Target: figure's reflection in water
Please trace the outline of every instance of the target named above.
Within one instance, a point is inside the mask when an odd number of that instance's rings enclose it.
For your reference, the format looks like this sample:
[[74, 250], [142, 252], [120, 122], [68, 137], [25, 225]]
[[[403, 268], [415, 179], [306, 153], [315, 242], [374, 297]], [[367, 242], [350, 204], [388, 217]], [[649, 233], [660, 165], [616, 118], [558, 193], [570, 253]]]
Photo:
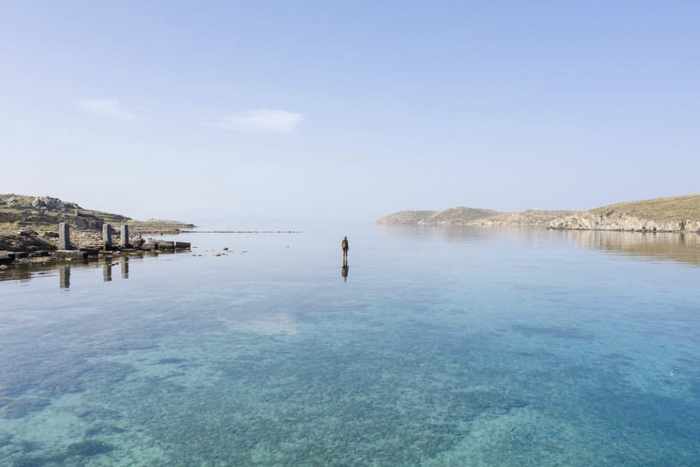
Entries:
[[129, 258], [125, 256], [124, 256], [120, 258], [121, 279], [128, 279], [129, 277]]
[[111, 259], [108, 259], [104, 261], [103, 266], [103, 281], [106, 282], [111, 282], [112, 280], [112, 266]]
[[67, 265], [59, 268], [59, 287], [63, 289], [70, 289], [70, 283], [71, 267]]
[[345, 264], [344, 264], [341, 269], [341, 277], [342, 277], [344, 282], [347, 282], [349, 273], [349, 265]]

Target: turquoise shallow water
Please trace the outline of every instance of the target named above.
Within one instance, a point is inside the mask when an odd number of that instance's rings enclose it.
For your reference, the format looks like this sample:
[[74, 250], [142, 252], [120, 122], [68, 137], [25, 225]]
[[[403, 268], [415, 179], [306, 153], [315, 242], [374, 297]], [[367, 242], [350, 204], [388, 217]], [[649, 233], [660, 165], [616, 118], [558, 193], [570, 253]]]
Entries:
[[[195, 466], [259, 465], [588, 466], [699, 466], [700, 458], [700, 250], [697, 236], [682, 238], [664, 235], [392, 229], [366, 228], [348, 232], [309, 231], [298, 235], [191, 235], [198, 256], [184, 254], [142, 259], [43, 272], [0, 283], [0, 466], [99, 465]], [[340, 274], [338, 244], [344, 233], [350, 234], [351, 252], [347, 281]], [[224, 247], [232, 248], [229, 256], [214, 256]]]

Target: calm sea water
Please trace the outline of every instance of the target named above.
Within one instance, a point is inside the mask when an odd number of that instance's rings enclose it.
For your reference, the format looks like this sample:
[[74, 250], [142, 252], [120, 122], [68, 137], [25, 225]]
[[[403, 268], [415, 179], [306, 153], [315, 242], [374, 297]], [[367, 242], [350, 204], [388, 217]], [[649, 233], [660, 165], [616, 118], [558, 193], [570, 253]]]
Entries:
[[[370, 227], [347, 231], [310, 231], [294, 235], [190, 235], [197, 256], [183, 254], [10, 275], [0, 283], [0, 466], [100, 465], [195, 466], [262, 465], [583, 466], [699, 466], [700, 460], [700, 243], [698, 236], [467, 230], [389, 229]], [[346, 232], [351, 242], [350, 267], [345, 278], [340, 267], [339, 241]], [[216, 256], [227, 246], [229, 255]]]

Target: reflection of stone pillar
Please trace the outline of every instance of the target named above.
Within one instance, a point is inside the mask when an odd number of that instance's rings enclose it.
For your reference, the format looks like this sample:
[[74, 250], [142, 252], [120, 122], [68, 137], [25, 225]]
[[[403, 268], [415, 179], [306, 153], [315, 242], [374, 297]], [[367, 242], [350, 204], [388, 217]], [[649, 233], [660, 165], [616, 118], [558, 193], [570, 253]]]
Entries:
[[124, 256], [120, 258], [120, 263], [121, 275], [122, 279], [128, 279], [129, 277], [129, 258], [125, 256]]
[[104, 282], [108, 282], [112, 281], [112, 265], [111, 260], [108, 260], [103, 263], [103, 280]]
[[120, 246], [123, 248], [128, 248], [129, 246], [129, 229], [128, 225], [124, 224], [121, 227]]
[[70, 289], [70, 278], [71, 270], [70, 266], [64, 266], [59, 269], [59, 288]]
[[102, 232], [102, 236], [103, 244], [104, 248], [108, 250], [112, 248], [112, 229], [110, 224], [103, 224]]
[[66, 223], [59, 223], [59, 241], [58, 250], [67, 250], [71, 249], [70, 236], [70, 226]]

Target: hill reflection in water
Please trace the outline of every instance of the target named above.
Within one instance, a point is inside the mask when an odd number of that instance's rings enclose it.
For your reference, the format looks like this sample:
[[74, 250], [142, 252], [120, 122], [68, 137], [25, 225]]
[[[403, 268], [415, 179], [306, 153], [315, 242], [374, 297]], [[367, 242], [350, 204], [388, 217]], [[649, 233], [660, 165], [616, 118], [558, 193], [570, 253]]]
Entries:
[[521, 247], [535, 247], [539, 245], [551, 245], [564, 242], [582, 248], [602, 251], [611, 254], [634, 257], [649, 260], [673, 261], [693, 265], [700, 265], [700, 234], [694, 233], [679, 234], [675, 233], [653, 233], [602, 231], [566, 231], [529, 228], [498, 228], [448, 227], [382, 226], [382, 231], [388, 235], [400, 237], [414, 237], [452, 242], [467, 242], [471, 243], [484, 242], [508, 237]]
[[[653, 261], [671, 261], [696, 266], [700, 265], [700, 235], [695, 233], [684, 234], [595, 231], [562, 231], [521, 228], [512, 229], [393, 226], [382, 226], [375, 233], [389, 238], [374, 240], [390, 240], [384, 245], [385, 253], [400, 255], [406, 254], [400, 249], [409, 246], [423, 250], [422, 254], [449, 254], [449, 250], [440, 253], [431, 247], [433, 242], [482, 245], [487, 249], [491, 247], [501, 248], [507, 245], [516, 249], [547, 248], [558, 245], [580, 249], [601, 251], [607, 254]], [[142, 262], [145, 258], [138, 256], [129, 257], [125, 256], [95, 261], [64, 264], [12, 266], [0, 272], [0, 281], [16, 281], [25, 282], [42, 277], [56, 277], [57, 286], [64, 289], [71, 289], [71, 273], [76, 270], [101, 269], [101, 282], [111, 282], [114, 278], [129, 279], [129, 266], [135, 262]], [[342, 280], [347, 281], [348, 271], [340, 269]], [[391, 251], [392, 245], [396, 245], [396, 251]]]
[[579, 246], [618, 254], [638, 257], [643, 259], [666, 260], [696, 265], [700, 265], [700, 235], [694, 233], [686, 234], [658, 233], [659, 234], [628, 232], [578, 231], [568, 231], [563, 233], [566, 237], [571, 239]]

